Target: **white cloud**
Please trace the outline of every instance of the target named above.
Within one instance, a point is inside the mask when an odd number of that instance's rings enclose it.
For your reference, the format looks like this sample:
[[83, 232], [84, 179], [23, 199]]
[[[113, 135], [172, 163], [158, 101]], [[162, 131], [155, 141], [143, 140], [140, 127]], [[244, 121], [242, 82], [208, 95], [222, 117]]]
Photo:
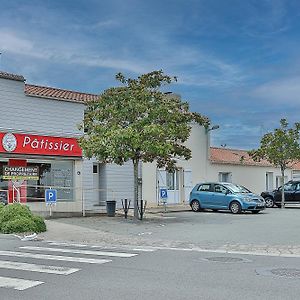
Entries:
[[265, 100], [274, 104], [286, 104], [287, 102], [290, 104], [295, 104], [299, 103], [300, 87], [300, 76], [296, 77], [286, 78], [280, 80], [272, 81], [264, 84], [258, 87], [252, 92], [252, 96], [260, 98]]

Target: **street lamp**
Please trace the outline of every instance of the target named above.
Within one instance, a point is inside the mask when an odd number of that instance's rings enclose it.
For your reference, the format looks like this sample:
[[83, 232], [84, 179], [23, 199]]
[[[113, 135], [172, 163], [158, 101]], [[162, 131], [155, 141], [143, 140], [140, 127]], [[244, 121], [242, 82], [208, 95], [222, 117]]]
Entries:
[[210, 131], [214, 130], [219, 129], [220, 126], [219, 125], [215, 125], [210, 128], [206, 128], [206, 133], [208, 133]]
[[210, 135], [209, 133], [210, 131], [218, 129], [221, 126], [217, 125], [215, 125], [211, 127], [207, 127], [205, 130], [206, 136], [206, 152], [205, 169], [205, 178], [207, 181], [208, 177], [208, 167], [210, 156]]

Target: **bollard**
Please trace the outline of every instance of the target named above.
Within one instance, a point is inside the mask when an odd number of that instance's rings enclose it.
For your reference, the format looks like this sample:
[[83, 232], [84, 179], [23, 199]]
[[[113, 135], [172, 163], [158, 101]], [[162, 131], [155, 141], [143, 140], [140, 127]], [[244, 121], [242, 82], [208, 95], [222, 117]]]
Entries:
[[140, 205], [139, 207], [139, 202], [137, 199], [137, 204], [139, 215], [140, 213], [140, 218], [138, 219], [142, 220], [143, 218], [143, 216], [145, 212], [147, 201], [142, 200], [140, 201]]
[[128, 213], [130, 206], [130, 199], [128, 203], [128, 199], [125, 198], [123, 203], [123, 199], [121, 199], [122, 203], [122, 206], [124, 211], [125, 219], [127, 219]]

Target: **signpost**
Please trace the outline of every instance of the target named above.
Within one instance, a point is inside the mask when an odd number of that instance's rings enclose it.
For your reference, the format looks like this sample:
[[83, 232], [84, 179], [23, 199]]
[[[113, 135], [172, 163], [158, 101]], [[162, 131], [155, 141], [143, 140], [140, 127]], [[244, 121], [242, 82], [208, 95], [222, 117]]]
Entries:
[[51, 189], [46, 189], [45, 192], [45, 200], [47, 207], [49, 204], [50, 208], [50, 218], [52, 215], [52, 206], [55, 205], [56, 205], [57, 201], [57, 190], [53, 189], [49, 188]]
[[166, 207], [168, 195], [167, 189], [163, 188], [161, 189], [160, 190], [160, 197], [162, 200], [164, 205], [164, 209], [166, 213]]

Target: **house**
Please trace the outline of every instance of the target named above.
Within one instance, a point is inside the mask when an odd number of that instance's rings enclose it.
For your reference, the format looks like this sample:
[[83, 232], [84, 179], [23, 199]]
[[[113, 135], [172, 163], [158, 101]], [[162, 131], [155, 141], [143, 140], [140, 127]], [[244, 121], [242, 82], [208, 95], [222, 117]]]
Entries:
[[[245, 186], [254, 192], [259, 194], [263, 191], [267, 190], [271, 190], [280, 186], [281, 184], [281, 174], [280, 169], [275, 167], [266, 160], [262, 160], [258, 162], [255, 161], [251, 158], [246, 150], [242, 150], [212, 147], [210, 149], [210, 157], [208, 162], [209, 166], [207, 175], [210, 180], [216, 181], [233, 182]], [[288, 167], [285, 172], [285, 182], [292, 179], [299, 178], [300, 176], [300, 163]]]

